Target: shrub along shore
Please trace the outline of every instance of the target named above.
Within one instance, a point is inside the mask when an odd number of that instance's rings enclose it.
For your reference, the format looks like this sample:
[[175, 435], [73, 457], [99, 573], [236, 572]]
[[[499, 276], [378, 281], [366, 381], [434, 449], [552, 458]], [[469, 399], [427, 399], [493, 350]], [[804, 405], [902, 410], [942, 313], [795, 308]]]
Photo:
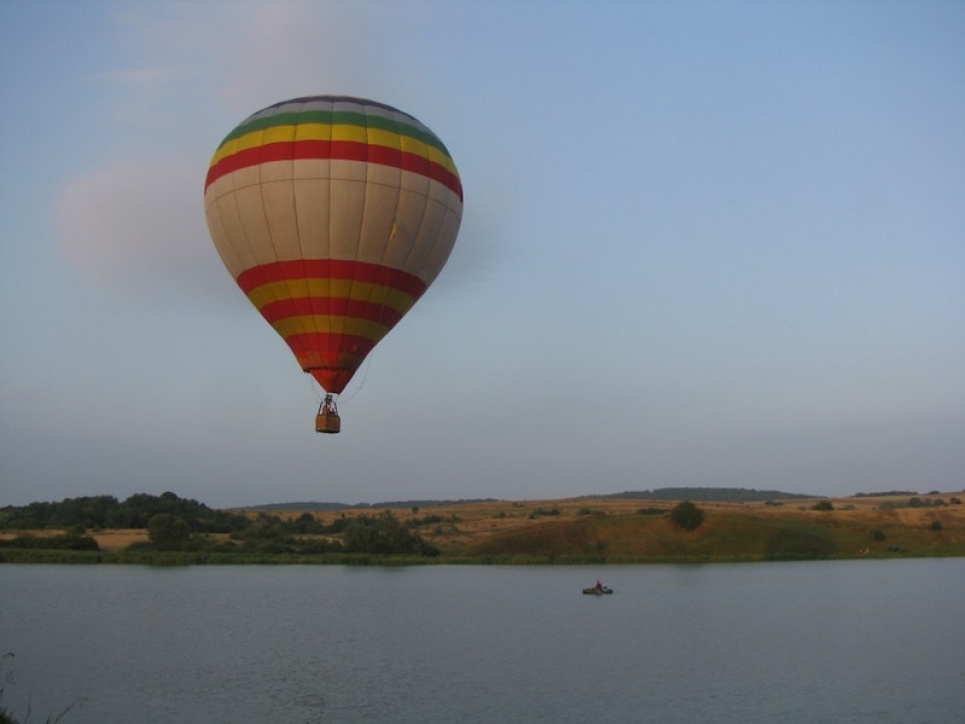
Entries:
[[352, 508], [244, 510], [222, 511], [167, 493], [160, 496], [138, 495], [121, 502], [107, 495], [0, 509], [0, 563], [97, 563], [142, 565], [323, 564], [347, 565], [688, 563], [906, 557], [965, 556], [965, 508], [957, 494], [895, 493], [823, 500], [794, 497], [736, 502], [648, 499], [638, 494], [548, 501], [469, 501]]

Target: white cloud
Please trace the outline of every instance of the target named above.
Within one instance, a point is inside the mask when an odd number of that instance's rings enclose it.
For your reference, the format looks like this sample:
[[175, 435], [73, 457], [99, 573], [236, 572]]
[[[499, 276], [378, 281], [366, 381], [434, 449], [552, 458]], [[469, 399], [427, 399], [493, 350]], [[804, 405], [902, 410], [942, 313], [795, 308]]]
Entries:
[[203, 3], [152, 4], [128, 10], [118, 16], [119, 42], [123, 45], [132, 66], [107, 75], [142, 96], [148, 87], [163, 88], [165, 100], [177, 102], [193, 94], [234, 114], [245, 114], [286, 98], [317, 93], [340, 93], [372, 96], [391, 103], [386, 94], [403, 85], [406, 66], [414, 62], [414, 55], [404, 51], [414, 43], [412, 28], [424, 26], [429, 16], [423, 6], [410, 4], [400, 7], [382, 2], [321, 0], [219, 0]]
[[70, 183], [60, 198], [57, 217], [66, 256], [73, 266], [94, 286], [117, 293], [156, 292], [172, 285], [181, 288], [187, 286], [199, 291], [217, 272], [217, 257], [209, 240], [202, 207], [203, 163], [164, 158], [146, 158], [122, 162], [93, 172]]
[[397, 40], [400, 31], [392, 25], [391, 6], [366, 3], [312, 2], [294, 0], [289, 2], [253, 3], [234, 25], [219, 32], [217, 39], [223, 55], [219, 60], [219, 71], [224, 81], [223, 98], [230, 107], [253, 110], [286, 98], [321, 93], [373, 96], [382, 99], [394, 86], [399, 70]]
[[223, 2], [150, 5], [128, 10], [117, 17], [123, 65], [98, 77], [111, 85], [110, 107], [104, 109], [104, 147], [98, 157], [120, 159], [74, 179], [61, 191], [57, 217], [66, 256], [88, 281], [102, 289], [129, 295], [161, 290], [173, 286], [201, 291], [221, 271], [203, 219], [202, 190], [206, 165], [218, 141], [248, 114], [284, 98], [317, 93], [342, 93], [366, 96], [406, 106], [398, 80], [405, 75], [420, 75], [407, 70], [404, 48], [425, 17], [416, 5], [403, 12], [382, 4], [272, 0], [268, 2]]
[[134, 69], [114, 71], [107, 74], [106, 78], [112, 82], [134, 86], [149, 84], [153, 84], [165, 81], [172, 77], [172, 71], [156, 68], [141, 68]]

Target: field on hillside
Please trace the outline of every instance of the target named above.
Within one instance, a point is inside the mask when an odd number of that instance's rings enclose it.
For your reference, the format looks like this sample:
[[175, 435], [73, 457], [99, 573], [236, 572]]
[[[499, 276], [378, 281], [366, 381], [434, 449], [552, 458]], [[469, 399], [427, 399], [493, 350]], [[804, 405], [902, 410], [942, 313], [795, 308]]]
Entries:
[[[632, 498], [581, 498], [521, 501], [480, 501], [388, 508], [371, 506], [333, 511], [235, 510], [258, 523], [259, 539], [231, 542], [227, 532], [202, 534], [193, 547], [156, 549], [170, 552], [167, 562], [309, 562], [336, 562], [340, 559], [324, 554], [341, 551], [341, 534], [354, 517], [378, 518], [388, 509], [396, 521], [439, 551], [434, 561], [469, 563], [731, 561], [914, 556], [965, 556], [965, 505], [961, 504], [962, 493], [830, 499], [795, 499], [749, 503], [696, 501], [705, 518], [695, 530], [684, 530], [674, 524], [672, 510], [679, 501]], [[155, 562], [146, 529], [97, 529], [85, 532], [97, 542], [98, 551], [38, 551], [43, 545], [12, 546], [29, 551], [17, 554], [8, 548], [1, 559], [27, 562], [51, 560]], [[329, 530], [289, 532], [286, 544], [274, 545], [283, 530], [277, 519], [297, 521], [309, 514]], [[49, 530], [0, 530], [0, 540], [10, 541], [24, 534], [50, 539], [67, 531]]]
[[[834, 510], [814, 510], [814, 506], [826, 499], [799, 499], [779, 503], [697, 503], [706, 515], [705, 523], [693, 532], [682, 531], [671, 523], [669, 512], [676, 503], [641, 499], [588, 498], [522, 501], [488, 501], [392, 509], [393, 514], [404, 522], [413, 523], [418, 534], [450, 556], [495, 559], [532, 558], [560, 560], [597, 557], [605, 560], [690, 559], [718, 560], [913, 555], [965, 555], [965, 505], [947, 504], [956, 494], [930, 496], [927, 501], [940, 500], [946, 504], [908, 507], [908, 496], [829, 499]], [[381, 509], [364, 508], [314, 514], [327, 525], [340, 516], [376, 515]], [[295, 518], [304, 512], [274, 513]]]

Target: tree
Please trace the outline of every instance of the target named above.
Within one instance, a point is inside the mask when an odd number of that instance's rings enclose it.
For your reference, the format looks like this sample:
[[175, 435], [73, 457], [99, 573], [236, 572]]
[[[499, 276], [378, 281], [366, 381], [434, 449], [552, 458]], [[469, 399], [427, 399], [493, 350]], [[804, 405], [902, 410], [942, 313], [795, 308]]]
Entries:
[[191, 534], [186, 521], [182, 518], [163, 513], [159, 513], [151, 517], [148, 522], [148, 534], [150, 542], [158, 551], [172, 551], [184, 549], [190, 540]]
[[407, 530], [397, 518], [389, 511], [385, 511], [377, 517], [361, 515], [353, 519], [346, 528], [343, 538], [344, 550], [349, 553], [386, 554], [409, 554], [429, 556], [439, 555], [438, 549], [425, 542], [421, 537]]
[[294, 533], [301, 535], [315, 535], [323, 533], [324, 528], [320, 522], [310, 512], [304, 512], [296, 519], [290, 522], [288, 527], [292, 529]]
[[691, 531], [696, 529], [703, 523], [705, 515], [703, 510], [690, 501], [683, 501], [675, 506], [671, 511], [671, 519], [674, 525], [684, 530]]
[[821, 527], [810, 527], [781, 529], [768, 540], [765, 555], [768, 560], [810, 560], [827, 558], [835, 554], [835, 543], [830, 533]]

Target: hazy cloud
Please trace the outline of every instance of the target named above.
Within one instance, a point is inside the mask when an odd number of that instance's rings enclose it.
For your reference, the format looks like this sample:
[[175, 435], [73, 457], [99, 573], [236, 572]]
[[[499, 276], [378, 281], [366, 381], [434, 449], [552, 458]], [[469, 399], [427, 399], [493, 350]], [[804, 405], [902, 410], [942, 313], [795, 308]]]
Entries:
[[[132, 66], [111, 71], [100, 77], [112, 85], [116, 148], [105, 154], [122, 159], [74, 179], [62, 190], [57, 216], [66, 256], [90, 283], [116, 293], [134, 294], [169, 286], [202, 285], [210, 277], [213, 253], [203, 216], [202, 185], [206, 163], [218, 140], [249, 113], [284, 98], [315, 93], [346, 93], [395, 102], [403, 87], [398, 59], [414, 35], [399, 27], [400, 23], [417, 27], [426, 20], [417, 6], [399, 14], [380, 6], [380, 12], [364, 13], [346, 3], [292, 1], [184, 4], [133, 10], [118, 17], [121, 46], [127, 46]], [[451, 278], [463, 276], [459, 268], [487, 254], [477, 238], [454, 256]]]
[[[282, 0], [270, 2], [218, 3], [206, 6], [182, 5], [183, 14], [177, 21], [179, 42], [186, 55], [198, 60], [196, 79], [210, 83], [215, 100], [232, 113], [248, 113], [285, 98], [321, 93], [340, 93], [385, 98], [386, 93], [398, 85], [399, 57], [407, 33], [399, 28], [396, 20], [418, 23], [421, 16], [417, 6], [406, 5], [406, 12], [399, 14], [388, 4], [369, 4], [370, 11], [360, 10], [367, 3], [311, 2], [307, 0]], [[194, 37], [198, 52], [188, 52], [188, 37]]]
[[201, 199], [204, 165], [197, 161], [157, 158], [145, 158], [121, 162], [76, 179], [65, 188], [59, 202], [58, 221], [66, 257], [88, 282], [102, 289], [127, 294], [156, 290], [164, 286], [189, 284], [199, 278], [199, 270], [216, 269], [212, 263], [214, 253], [208, 239]]

